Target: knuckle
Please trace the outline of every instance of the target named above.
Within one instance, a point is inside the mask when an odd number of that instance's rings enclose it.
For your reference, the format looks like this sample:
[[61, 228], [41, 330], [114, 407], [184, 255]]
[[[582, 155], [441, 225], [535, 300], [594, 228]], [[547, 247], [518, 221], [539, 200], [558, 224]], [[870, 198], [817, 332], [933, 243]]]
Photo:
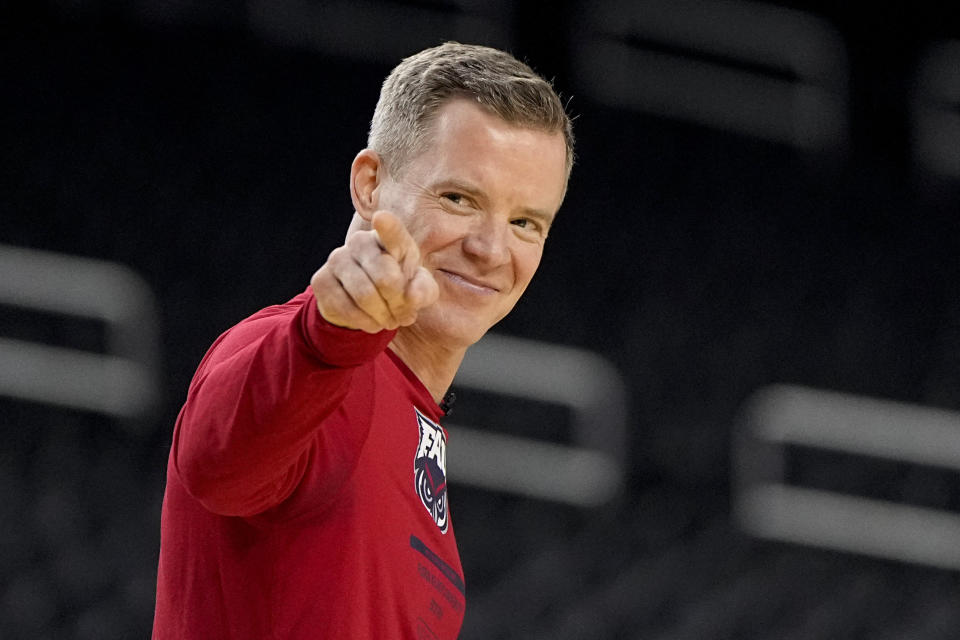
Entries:
[[404, 279], [401, 273], [394, 269], [386, 269], [377, 274], [374, 280], [378, 289], [388, 296], [395, 297], [397, 293], [402, 293], [405, 285]]
[[310, 285], [316, 296], [318, 293], [318, 288], [323, 290], [328, 269], [325, 265], [316, 271], [312, 276], [310, 281]]
[[373, 285], [368, 282], [361, 282], [353, 285], [349, 291], [352, 298], [361, 306], [365, 307], [370, 306], [379, 299], [379, 295]]
[[375, 244], [372, 240], [367, 232], [357, 232], [348, 237], [343, 247], [344, 253], [352, 259], [355, 256], [362, 256], [374, 250]]
[[333, 274], [329, 266], [324, 266], [316, 272], [311, 279], [310, 285], [315, 297], [319, 303], [324, 300], [329, 299], [331, 293], [340, 289], [339, 283]]
[[335, 249], [329, 254], [326, 265], [333, 267], [339, 266], [351, 260], [350, 253], [350, 249], [346, 246], [342, 246]]

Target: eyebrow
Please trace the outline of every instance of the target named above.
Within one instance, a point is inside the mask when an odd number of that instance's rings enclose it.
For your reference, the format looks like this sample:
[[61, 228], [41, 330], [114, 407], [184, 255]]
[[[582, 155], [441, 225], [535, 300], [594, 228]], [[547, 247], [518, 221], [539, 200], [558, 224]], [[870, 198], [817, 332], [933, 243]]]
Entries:
[[[449, 189], [463, 192], [467, 195], [479, 199], [485, 199], [485, 194], [481, 189], [470, 184], [456, 179], [448, 179], [439, 182], [435, 186], [436, 189], [441, 190]], [[540, 209], [525, 207], [520, 210], [521, 215], [538, 221], [548, 227], [550, 227], [554, 221], [556, 216]]]

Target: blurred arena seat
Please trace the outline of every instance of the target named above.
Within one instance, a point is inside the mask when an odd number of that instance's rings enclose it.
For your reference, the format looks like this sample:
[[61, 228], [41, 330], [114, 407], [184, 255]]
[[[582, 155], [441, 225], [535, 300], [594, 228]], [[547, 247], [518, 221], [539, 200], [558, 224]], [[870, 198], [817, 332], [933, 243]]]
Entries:
[[159, 399], [158, 360], [158, 327], [153, 294], [143, 280], [129, 269], [110, 262], [0, 244], [0, 305], [71, 318], [103, 322], [106, 352], [99, 353], [4, 337], [0, 337], [0, 394], [41, 403], [97, 412], [111, 417], [132, 420], [149, 416], [157, 407]]
[[[493, 613], [511, 608], [517, 615], [502, 628], [527, 634], [529, 621], [535, 619], [542, 608], [572, 597], [571, 584], [562, 577], [582, 560], [569, 545], [569, 538], [587, 522], [609, 520], [626, 488], [629, 459], [628, 413], [625, 384], [615, 366], [590, 350], [490, 332], [469, 351], [453, 383], [465, 410], [460, 414], [456, 405], [447, 422], [451, 445], [448, 450], [451, 490], [458, 504], [457, 536], [462, 547], [471, 549], [466, 573], [471, 576], [471, 605], [464, 637], [495, 637], [494, 626], [506, 621]], [[491, 525], [512, 532], [507, 538], [491, 534]], [[527, 593], [523, 608], [516, 605], [517, 593]], [[552, 540], [544, 536], [544, 529], [563, 533]], [[469, 416], [468, 422], [458, 421], [460, 415]]]
[[153, 428], [159, 401], [158, 326], [153, 294], [143, 280], [128, 268], [112, 262], [0, 244], [0, 412], [4, 442], [0, 458], [0, 638], [118, 638], [140, 633], [152, 610], [156, 536], [143, 534], [157, 527], [158, 494], [148, 469], [156, 464], [143, 443]]
[[[496, 394], [500, 404], [524, 398], [568, 408], [572, 430], [569, 443], [557, 438], [549, 440], [506, 435], [524, 431], [515, 425], [458, 425], [455, 413], [448, 427], [458, 444], [450, 450], [450, 469], [456, 469], [456, 480], [464, 484], [587, 508], [605, 505], [624, 487], [628, 452], [627, 409], [624, 383], [614, 366], [595, 352], [490, 332], [469, 351], [454, 381], [454, 388], [466, 388]], [[544, 415], [530, 416], [532, 420], [543, 419]]]
[[[872, 496], [851, 495], [835, 484], [855, 467], [864, 468], [865, 487], [875, 494], [885, 482], [905, 482], [905, 474], [884, 479], [873, 460], [893, 460], [911, 465], [939, 467], [960, 474], [960, 413], [822, 390], [780, 385], [758, 391], [745, 406], [732, 455], [735, 478], [732, 484], [734, 517], [746, 532], [760, 537], [817, 546], [960, 571], [960, 515], [950, 508], [951, 492], [937, 491], [936, 483], [927, 481], [925, 496], [939, 496], [939, 503], [920, 506]], [[850, 454], [840, 461], [845, 468], [828, 476], [823, 487], [803, 486], [803, 469], [798, 470], [798, 480], [790, 481], [788, 454], [789, 448], [807, 448]], [[824, 476], [829, 466], [821, 459], [816, 461], [818, 474]]]
[[443, 40], [454, 40], [510, 49], [512, 41], [511, 27], [513, 3], [509, 0], [442, 0], [435, 2], [409, 2], [382, 0], [247, 0], [247, 15], [251, 29], [266, 40], [286, 46], [302, 47], [323, 53], [362, 61], [394, 65], [399, 59], [423, 48], [438, 44]]
[[582, 3], [580, 19], [574, 22], [581, 43], [573, 49], [575, 75], [579, 83], [600, 103], [647, 112], [786, 144], [809, 152], [845, 153], [848, 142], [848, 76], [846, 54], [842, 37], [827, 21], [807, 13], [770, 4], [736, 1], [712, 2], [657, 0], [609, 0]]
[[928, 45], [921, 58], [912, 92], [913, 144], [914, 159], [918, 170], [953, 179], [960, 179], [960, 40], [945, 40]]

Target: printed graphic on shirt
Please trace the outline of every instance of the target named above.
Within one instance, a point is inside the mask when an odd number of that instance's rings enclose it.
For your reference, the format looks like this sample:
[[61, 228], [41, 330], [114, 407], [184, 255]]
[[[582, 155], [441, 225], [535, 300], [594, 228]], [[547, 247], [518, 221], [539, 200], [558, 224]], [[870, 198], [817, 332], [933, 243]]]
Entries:
[[[414, 535], [410, 535], [410, 546], [422, 555], [423, 559], [428, 561], [430, 565], [425, 565], [418, 561], [418, 571], [423, 578], [433, 586], [454, 609], [462, 612], [463, 608], [462, 598], [465, 594], [465, 587], [463, 579], [454, 568], [442, 559], [421, 540]], [[437, 570], [459, 593], [459, 597], [443, 583], [433, 570]]]
[[439, 640], [437, 636], [432, 632], [427, 624], [422, 618], [418, 618], [416, 631], [417, 635], [417, 640]]
[[444, 535], [448, 528], [448, 516], [446, 482], [446, 439], [441, 427], [424, 416], [420, 411], [416, 409], [416, 415], [419, 431], [419, 442], [414, 462], [414, 476], [416, 490], [423, 504]]

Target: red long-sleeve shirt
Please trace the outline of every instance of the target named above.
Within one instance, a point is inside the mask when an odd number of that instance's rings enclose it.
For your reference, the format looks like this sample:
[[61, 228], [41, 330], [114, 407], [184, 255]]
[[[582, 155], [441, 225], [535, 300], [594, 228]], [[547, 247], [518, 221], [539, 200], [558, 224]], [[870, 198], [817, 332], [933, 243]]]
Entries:
[[386, 347], [395, 333], [368, 334], [335, 327], [323, 321], [309, 290], [285, 304], [264, 309], [226, 332], [216, 341], [199, 366], [173, 433], [162, 516], [154, 640], [407, 639], [452, 639], [458, 635], [464, 613], [464, 584], [446, 497], [446, 434], [438, 424], [442, 413], [418, 378]]

